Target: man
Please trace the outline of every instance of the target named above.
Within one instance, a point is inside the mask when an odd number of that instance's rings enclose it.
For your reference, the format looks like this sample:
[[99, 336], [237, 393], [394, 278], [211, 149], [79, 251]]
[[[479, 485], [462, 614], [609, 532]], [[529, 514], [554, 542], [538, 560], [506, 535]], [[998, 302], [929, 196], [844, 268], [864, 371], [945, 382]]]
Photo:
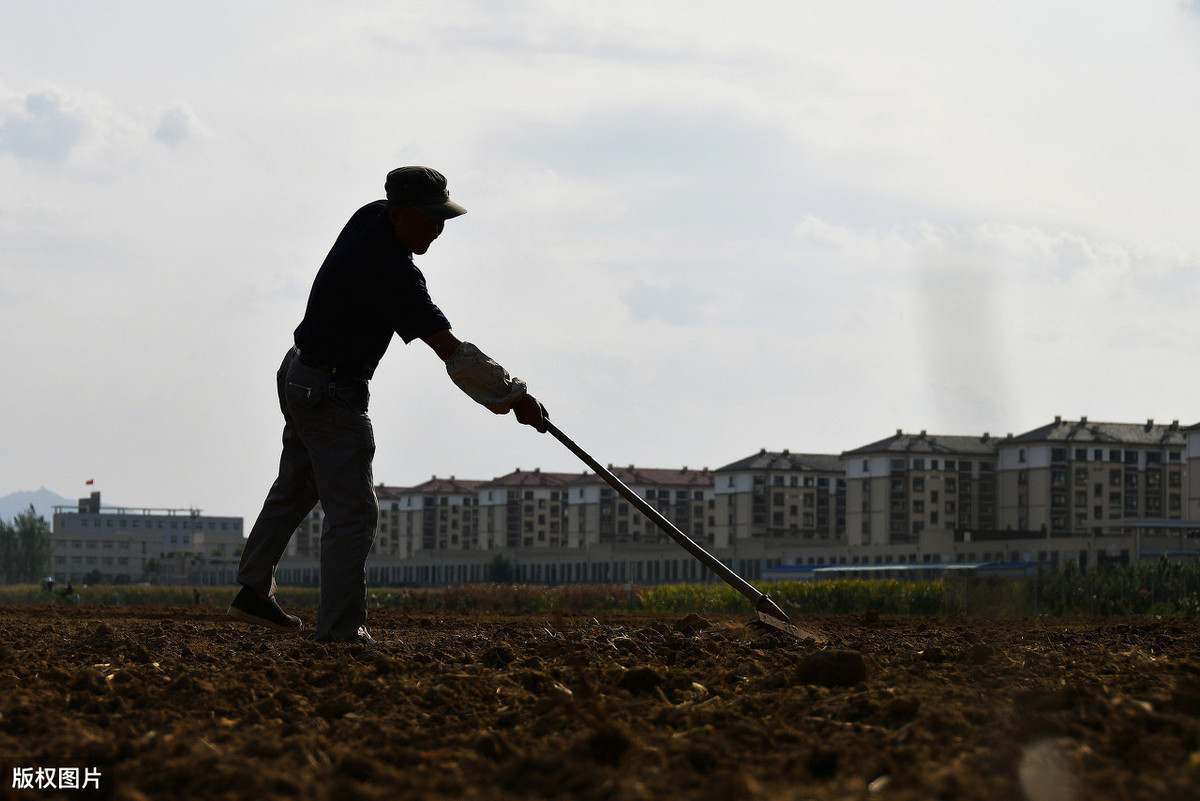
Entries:
[[374, 642], [366, 627], [365, 563], [376, 533], [378, 510], [372, 471], [375, 442], [368, 414], [368, 383], [395, 333], [407, 344], [420, 338], [442, 359], [452, 380], [468, 395], [499, 415], [513, 410], [519, 422], [545, 431], [546, 411], [524, 386], [470, 343], [458, 340], [445, 316], [431, 300], [423, 276], [411, 257], [424, 254], [443, 230], [445, 222], [467, 211], [449, 198], [445, 177], [433, 169], [413, 166], [390, 171], [385, 182], [386, 200], [374, 201], [356, 212], [343, 229], [315, 278], [303, 320], [294, 332], [295, 347], [288, 351], [277, 373], [277, 389], [285, 423], [279, 474], [247, 539], [236, 580], [243, 586], [227, 611], [241, 620], [282, 630], [300, 628], [300, 619], [283, 611], [275, 600], [275, 569], [291, 535], [319, 500], [325, 514], [320, 555], [320, 597], [315, 636], [317, 642]]

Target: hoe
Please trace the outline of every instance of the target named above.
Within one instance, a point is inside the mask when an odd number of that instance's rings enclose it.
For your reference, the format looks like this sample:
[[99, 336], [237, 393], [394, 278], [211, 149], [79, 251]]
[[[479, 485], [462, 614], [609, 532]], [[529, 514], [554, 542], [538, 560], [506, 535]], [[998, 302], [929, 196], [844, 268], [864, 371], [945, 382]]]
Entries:
[[766, 594], [758, 590], [676, 527], [646, 501], [605, 468], [547, 419], [546, 428], [552, 434], [643, 515], [650, 519], [664, 532], [732, 587], [751, 601], [761, 622], [802, 639], [810, 639], [818, 643], [824, 640], [818, 634], [795, 626], [779, 606]]

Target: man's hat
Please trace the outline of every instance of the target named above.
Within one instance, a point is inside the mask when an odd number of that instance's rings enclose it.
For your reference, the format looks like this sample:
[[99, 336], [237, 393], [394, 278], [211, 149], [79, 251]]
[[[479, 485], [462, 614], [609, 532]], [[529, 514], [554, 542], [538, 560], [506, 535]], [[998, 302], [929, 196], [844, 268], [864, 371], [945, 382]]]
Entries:
[[432, 217], [445, 220], [467, 213], [465, 208], [449, 199], [446, 178], [440, 173], [430, 168], [419, 166], [408, 166], [395, 169], [388, 173], [385, 183], [386, 196], [390, 205], [411, 206]]

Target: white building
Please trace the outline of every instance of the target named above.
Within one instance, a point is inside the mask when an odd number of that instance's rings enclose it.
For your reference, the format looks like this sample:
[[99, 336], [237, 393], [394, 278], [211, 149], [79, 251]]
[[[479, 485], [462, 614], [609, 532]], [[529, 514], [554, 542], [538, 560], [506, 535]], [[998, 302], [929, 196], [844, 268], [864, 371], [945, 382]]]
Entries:
[[56, 580], [80, 582], [94, 576], [104, 583], [123, 583], [140, 581], [156, 565], [164, 569], [167, 576], [187, 580], [190, 562], [209, 570], [232, 561], [235, 566], [244, 541], [242, 518], [204, 516], [197, 510], [146, 508], [102, 507], [99, 491], [79, 500], [78, 508], [56, 507], [53, 517], [51, 571]]

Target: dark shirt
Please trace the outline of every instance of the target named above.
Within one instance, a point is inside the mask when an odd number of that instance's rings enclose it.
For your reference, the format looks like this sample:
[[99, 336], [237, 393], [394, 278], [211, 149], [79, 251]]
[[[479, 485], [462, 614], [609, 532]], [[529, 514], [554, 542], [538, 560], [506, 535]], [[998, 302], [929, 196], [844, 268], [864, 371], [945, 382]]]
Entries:
[[386, 200], [368, 204], [353, 215], [337, 239], [315, 278], [303, 320], [293, 334], [304, 361], [337, 368], [343, 374], [370, 379], [395, 333], [406, 343], [451, 327], [448, 320], [430, 298], [423, 275], [413, 262], [411, 252], [397, 237], [388, 216]]

